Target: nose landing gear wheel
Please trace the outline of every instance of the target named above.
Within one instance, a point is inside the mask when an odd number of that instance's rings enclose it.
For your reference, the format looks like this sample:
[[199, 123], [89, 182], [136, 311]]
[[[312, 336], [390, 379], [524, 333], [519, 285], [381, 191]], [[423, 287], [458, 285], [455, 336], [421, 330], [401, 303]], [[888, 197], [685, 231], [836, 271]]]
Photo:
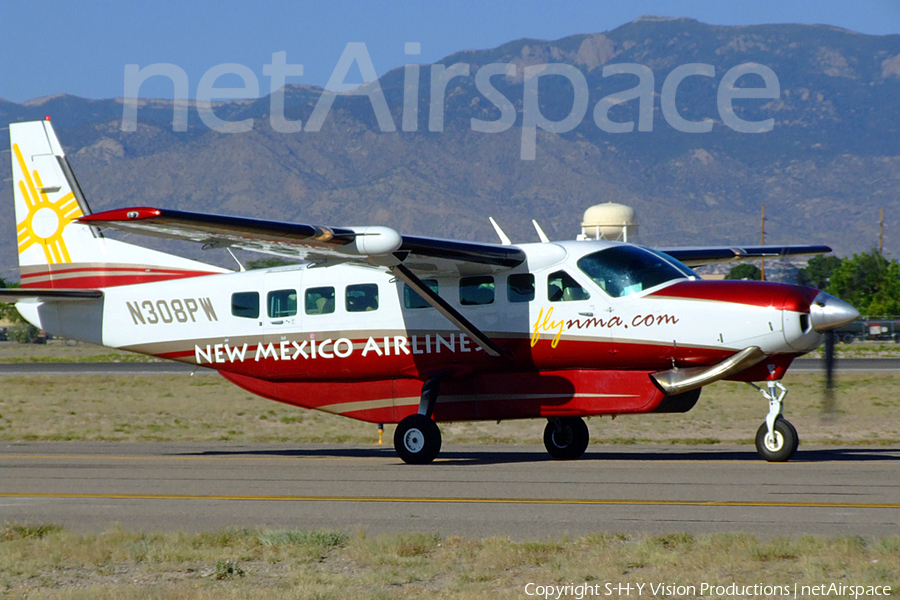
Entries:
[[778, 417], [775, 422], [773, 436], [769, 437], [767, 424], [764, 422], [757, 431], [756, 440], [756, 445], [758, 452], [762, 458], [769, 462], [784, 462], [790, 460], [796, 452], [799, 445], [799, 437], [793, 425], [782, 417]]
[[589, 432], [584, 420], [579, 417], [549, 420], [544, 432], [544, 443], [548, 452], [554, 459], [565, 460], [579, 458], [585, 451], [589, 442]]
[[441, 447], [441, 434], [437, 425], [431, 418], [418, 414], [414, 414], [403, 419], [398, 425], [394, 435], [394, 443], [396, 452], [405, 463], [412, 464], [429, 464], [437, 457]]

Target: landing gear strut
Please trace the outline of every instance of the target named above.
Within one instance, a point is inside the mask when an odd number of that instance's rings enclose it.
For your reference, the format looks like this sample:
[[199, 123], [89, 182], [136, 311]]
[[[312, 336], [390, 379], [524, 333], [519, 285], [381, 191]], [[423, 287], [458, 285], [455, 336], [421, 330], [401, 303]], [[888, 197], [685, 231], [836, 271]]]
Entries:
[[440, 430], [431, 417], [437, 400], [440, 383], [440, 378], [434, 377], [427, 380], [423, 385], [418, 413], [408, 416], [400, 421], [394, 434], [394, 444], [396, 452], [403, 461], [408, 464], [429, 464], [436, 458], [440, 451], [442, 440]]
[[782, 416], [783, 400], [787, 393], [787, 388], [778, 381], [768, 381], [766, 390], [752, 384], [769, 401], [769, 411], [766, 417], [766, 421], [761, 425], [756, 434], [756, 444], [757, 450], [761, 457], [770, 462], [784, 462], [790, 460], [796, 452], [799, 445], [799, 437], [795, 428]]
[[589, 442], [589, 432], [584, 420], [578, 417], [549, 419], [544, 432], [544, 443], [548, 452], [554, 459], [565, 460], [579, 458], [585, 451]]

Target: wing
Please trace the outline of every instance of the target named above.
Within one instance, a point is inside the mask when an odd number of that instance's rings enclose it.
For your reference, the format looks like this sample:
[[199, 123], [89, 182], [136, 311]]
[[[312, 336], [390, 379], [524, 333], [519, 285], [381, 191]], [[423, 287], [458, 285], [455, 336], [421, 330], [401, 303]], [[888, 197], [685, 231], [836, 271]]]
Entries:
[[823, 245], [798, 245], [778, 246], [707, 247], [668, 247], [655, 248], [655, 250], [665, 253], [677, 259], [686, 265], [692, 267], [723, 263], [786, 257], [793, 256], [822, 255], [832, 251], [830, 247]]
[[79, 301], [94, 300], [104, 297], [102, 290], [86, 289], [36, 289], [4, 288], [0, 290], [0, 302], [11, 303], [27, 300], [39, 302]]
[[414, 236], [402, 236], [401, 253], [407, 253], [403, 262], [408, 267], [424, 275], [448, 275], [459, 276], [485, 274], [510, 269], [524, 262], [527, 255], [520, 248], [512, 246], [471, 242]]
[[504, 351], [452, 306], [432, 292], [429, 287], [416, 273], [425, 277], [483, 274], [510, 269], [524, 262], [526, 257], [525, 252], [516, 247], [401, 235], [388, 227], [348, 227], [340, 228], [214, 215], [144, 207], [137, 207], [92, 214], [78, 219], [79, 223], [153, 236], [198, 242], [209, 248], [231, 247], [296, 258], [321, 265], [348, 263], [386, 267], [474, 340], [491, 356], [504, 356]]
[[387, 227], [331, 227], [188, 212], [174, 210], [138, 207], [96, 213], [78, 219], [79, 223], [146, 235], [197, 242], [208, 248], [231, 247], [294, 258], [318, 264], [345, 262], [391, 266], [401, 262], [425, 276], [477, 274], [509, 269], [525, 261], [525, 253], [517, 247], [402, 235]]

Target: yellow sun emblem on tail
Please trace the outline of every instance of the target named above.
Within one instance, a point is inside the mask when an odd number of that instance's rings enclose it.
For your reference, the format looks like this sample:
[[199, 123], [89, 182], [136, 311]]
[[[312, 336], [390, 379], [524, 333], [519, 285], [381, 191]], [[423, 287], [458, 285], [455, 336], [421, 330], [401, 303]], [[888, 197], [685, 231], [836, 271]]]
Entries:
[[18, 144], [13, 144], [13, 150], [25, 179], [17, 182], [28, 209], [28, 214], [17, 226], [18, 250], [20, 255], [33, 245], [38, 244], [42, 246], [48, 264], [72, 262], [63, 237], [63, 231], [69, 223], [83, 215], [74, 194], [70, 192], [52, 203], [42, 189], [43, 184], [37, 170], [33, 170], [33, 179], [30, 174]]

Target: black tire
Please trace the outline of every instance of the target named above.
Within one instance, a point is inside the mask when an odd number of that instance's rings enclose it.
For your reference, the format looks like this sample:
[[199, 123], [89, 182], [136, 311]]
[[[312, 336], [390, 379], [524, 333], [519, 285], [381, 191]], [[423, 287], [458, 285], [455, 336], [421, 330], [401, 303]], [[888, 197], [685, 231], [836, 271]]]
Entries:
[[544, 435], [544, 444], [551, 457], [558, 460], [569, 460], [578, 458], [583, 455], [589, 443], [589, 431], [583, 419], [579, 417], [550, 420], [545, 428]]
[[791, 434], [793, 438], [792, 450], [790, 456], [791, 459], [796, 453], [799, 447], [799, 436], [794, 426], [788, 421], [782, 418], [783, 423], [790, 429]]
[[418, 414], [414, 414], [403, 419], [398, 425], [394, 434], [394, 444], [396, 452], [403, 461], [408, 464], [427, 464], [433, 462], [439, 453], [442, 441], [440, 431], [437, 425], [431, 418]]
[[761, 457], [769, 462], [786, 462], [794, 456], [799, 446], [799, 437], [793, 425], [781, 416], [775, 422], [775, 444], [770, 446], [766, 440], [768, 432], [768, 428], [765, 422], [759, 428], [756, 435], [756, 448]]

